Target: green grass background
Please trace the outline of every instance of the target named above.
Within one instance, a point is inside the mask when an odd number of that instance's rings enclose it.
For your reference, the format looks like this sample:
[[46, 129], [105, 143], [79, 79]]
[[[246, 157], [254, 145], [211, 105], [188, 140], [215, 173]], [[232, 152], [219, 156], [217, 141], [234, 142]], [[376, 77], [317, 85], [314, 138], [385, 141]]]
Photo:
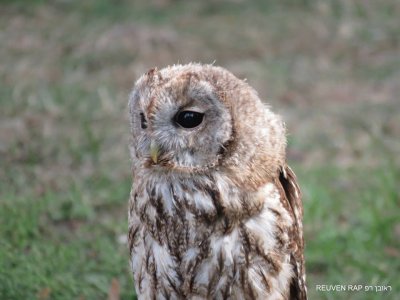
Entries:
[[[304, 196], [304, 220], [308, 287], [311, 299], [400, 299], [400, 201], [399, 197], [400, 169], [400, 3], [395, 0], [372, 1], [320, 0], [246, 1], [102, 0], [2, 1], [0, 9], [0, 299], [135, 299], [126, 246], [127, 218], [127, 202], [131, 181], [128, 145], [129, 132], [127, 97], [136, 78], [151, 67], [196, 61], [224, 66], [255, 87], [262, 98], [285, 118], [289, 132], [288, 159], [298, 176]], [[318, 284], [356, 284], [391, 287], [391, 292], [323, 292], [315, 290]]]

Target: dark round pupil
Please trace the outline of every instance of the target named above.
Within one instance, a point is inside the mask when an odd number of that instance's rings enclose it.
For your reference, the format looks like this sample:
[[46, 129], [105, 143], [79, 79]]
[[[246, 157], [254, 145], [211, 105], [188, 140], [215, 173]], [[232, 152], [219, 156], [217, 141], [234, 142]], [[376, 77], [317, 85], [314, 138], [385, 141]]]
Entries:
[[142, 129], [146, 129], [147, 127], [147, 122], [145, 117], [143, 113], [140, 113], [141, 123], [141, 127]]
[[201, 124], [204, 114], [198, 112], [190, 111], [180, 111], [175, 117], [175, 122], [181, 126], [185, 128], [193, 128]]

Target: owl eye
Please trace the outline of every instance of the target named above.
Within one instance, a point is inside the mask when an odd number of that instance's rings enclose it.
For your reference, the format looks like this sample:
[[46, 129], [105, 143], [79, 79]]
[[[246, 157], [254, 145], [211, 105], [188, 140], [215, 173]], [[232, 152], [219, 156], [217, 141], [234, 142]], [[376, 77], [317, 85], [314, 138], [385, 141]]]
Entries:
[[140, 113], [141, 124], [141, 128], [144, 129], [148, 128], [147, 127], [147, 121], [143, 113]]
[[180, 111], [175, 115], [174, 120], [177, 124], [184, 128], [192, 128], [196, 127], [202, 123], [204, 115], [205, 114], [193, 111]]

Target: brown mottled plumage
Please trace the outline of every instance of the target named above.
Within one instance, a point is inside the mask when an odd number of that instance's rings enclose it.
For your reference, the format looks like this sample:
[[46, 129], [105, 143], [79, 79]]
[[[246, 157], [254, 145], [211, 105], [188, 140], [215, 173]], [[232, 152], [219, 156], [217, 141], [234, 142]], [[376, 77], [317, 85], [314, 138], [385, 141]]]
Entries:
[[294, 173], [286, 164], [285, 150], [286, 146], [285, 129], [282, 121], [262, 103], [254, 89], [224, 69], [210, 65], [190, 64], [173, 66], [160, 70], [152, 69], [137, 81], [130, 97], [130, 109], [132, 133], [131, 152], [133, 168], [133, 183], [130, 200], [129, 219], [129, 246], [136, 291], [140, 299], [306, 299], [302, 225], [302, 206], [300, 192]]

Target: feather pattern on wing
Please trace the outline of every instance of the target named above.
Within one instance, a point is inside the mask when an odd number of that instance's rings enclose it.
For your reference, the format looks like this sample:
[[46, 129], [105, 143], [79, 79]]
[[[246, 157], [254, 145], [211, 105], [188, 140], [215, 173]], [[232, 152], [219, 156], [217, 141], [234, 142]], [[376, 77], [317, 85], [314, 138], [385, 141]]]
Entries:
[[297, 180], [296, 176], [289, 166], [285, 165], [282, 169], [279, 176], [279, 181], [276, 183], [281, 195], [280, 199], [284, 202], [283, 205], [288, 208], [289, 212], [293, 217], [294, 223], [292, 224], [292, 228], [289, 233], [290, 247], [291, 254], [290, 261], [292, 265], [295, 276], [294, 276], [290, 285], [290, 299], [297, 300], [303, 300], [307, 299], [307, 289], [305, 283], [305, 275], [304, 246], [303, 231], [302, 227], [303, 209], [300, 189]]

